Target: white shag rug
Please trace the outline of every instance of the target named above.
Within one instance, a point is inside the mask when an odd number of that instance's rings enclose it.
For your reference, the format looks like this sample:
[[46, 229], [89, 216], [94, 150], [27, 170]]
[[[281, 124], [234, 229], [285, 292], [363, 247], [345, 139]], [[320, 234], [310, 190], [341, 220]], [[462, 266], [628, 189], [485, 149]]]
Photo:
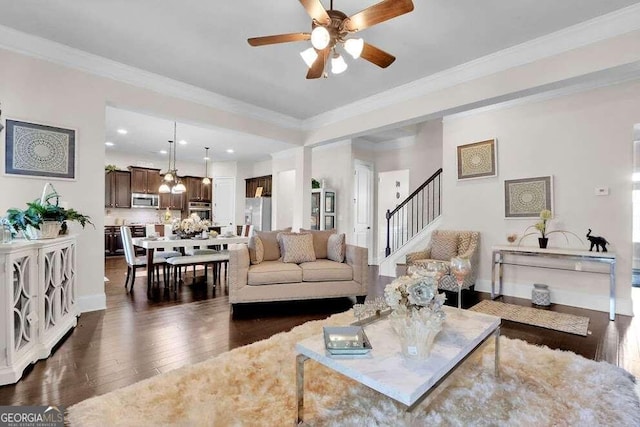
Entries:
[[[405, 414], [403, 406], [312, 361], [307, 361], [305, 367], [305, 421], [312, 426], [491, 426], [495, 425], [538, 426], [640, 426], [640, 403], [636, 394], [634, 378], [624, 370], [607, 363], [589, 360], [568, 352], [552, 350], [501, 337], [501, 377], [496, 379], [493, 372], [493, 341], [466, 362], [435, 392], [410, 414]], [[350, 313], [341, 313], [324, 320], [310, 322], [260, 342], [236, 349], [201, 363], [156, 376], [116, 391], [80, 402], [68, 409], [68, 422], [73, 426], [142, 426], [157, 425], [200, 426], [281, 426], [294, 424], [296, 413], [294, 344], [308, 336], [321, 333], [323, 325], [345, 325], [354, 320]]]

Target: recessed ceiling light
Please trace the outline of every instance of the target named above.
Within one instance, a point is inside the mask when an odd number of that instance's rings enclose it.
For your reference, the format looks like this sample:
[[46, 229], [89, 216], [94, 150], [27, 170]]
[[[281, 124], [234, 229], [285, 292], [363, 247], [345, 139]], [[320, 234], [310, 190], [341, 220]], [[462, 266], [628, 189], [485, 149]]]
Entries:
[[232, 149], [227, 149], [226, 152], [232, 154], [230, 153], [234, 153], [234, 150]]
[[119, 129], [116, 131], [120, 134], [124, 135], [128, 134], [128, 131], [125, 129], [121, 129], [123, 128]]
[[167, 153], [167, 151], [165, 150], [160, 150], [159, 153], [163, 155], [166, 155]]
[[116, 145], [112, 142], [107, 142], [109, 141], [105, 142], [105, 145], [110, 147]]
[[187, 143], [187, 141], [185, 140], [181, 140], [180, 139], [179, 144], [184, 145], [188, 144]]

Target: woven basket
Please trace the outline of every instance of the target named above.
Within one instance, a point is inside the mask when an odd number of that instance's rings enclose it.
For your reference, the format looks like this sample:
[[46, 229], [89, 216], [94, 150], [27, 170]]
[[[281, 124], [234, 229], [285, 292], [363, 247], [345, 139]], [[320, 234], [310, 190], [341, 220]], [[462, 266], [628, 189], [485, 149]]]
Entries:
[[59, 234], [62, 224], [57, 221], [45, 221], [40, 225], [40, 229], [36, 229], [35, 227], [29, 225], [23, 233], [28, 240], [34, 240], [49, 239], [56, 238]]

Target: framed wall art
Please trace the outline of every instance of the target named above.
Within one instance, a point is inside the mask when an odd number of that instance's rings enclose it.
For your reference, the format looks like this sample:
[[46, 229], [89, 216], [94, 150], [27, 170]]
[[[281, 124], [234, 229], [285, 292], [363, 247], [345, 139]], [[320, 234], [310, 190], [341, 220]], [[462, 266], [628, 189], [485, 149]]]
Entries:
[[66, 179], [75, 179], [76, 130], [72, 129], [67, 129], [21, 121], [7, 119], [5, 134], [5, 174], [14, 175]]
[[553, 181], [552, 176], [544, 176], [540, 177], [509, 180], [505, 180], [505, 218], [537, 218], [542, 210], [547, 209], [553, 211]]
[[497, 176], [497, 163], [496, 140], [493, 139], [484, 141], [463, 145], [457, 147], [457, 162], [458, 180]]

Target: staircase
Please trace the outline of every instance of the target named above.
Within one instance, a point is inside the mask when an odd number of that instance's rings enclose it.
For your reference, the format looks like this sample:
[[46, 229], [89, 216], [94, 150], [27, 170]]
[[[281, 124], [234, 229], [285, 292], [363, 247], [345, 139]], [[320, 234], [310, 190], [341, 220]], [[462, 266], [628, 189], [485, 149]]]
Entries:
[[414, 250], [421, 249], [425, 246], [422, 242], [426, 241], [431, 231], [435, 228], [441, 213], [441, 185], [442, 167], [422, 184], [393, 210], [387, 210], [386, 216], [387, 224], [386, 237], [385, 258], [380, 265], [380, 275], [396, 276], [396, 263], [404, 260], [406, 253]]

